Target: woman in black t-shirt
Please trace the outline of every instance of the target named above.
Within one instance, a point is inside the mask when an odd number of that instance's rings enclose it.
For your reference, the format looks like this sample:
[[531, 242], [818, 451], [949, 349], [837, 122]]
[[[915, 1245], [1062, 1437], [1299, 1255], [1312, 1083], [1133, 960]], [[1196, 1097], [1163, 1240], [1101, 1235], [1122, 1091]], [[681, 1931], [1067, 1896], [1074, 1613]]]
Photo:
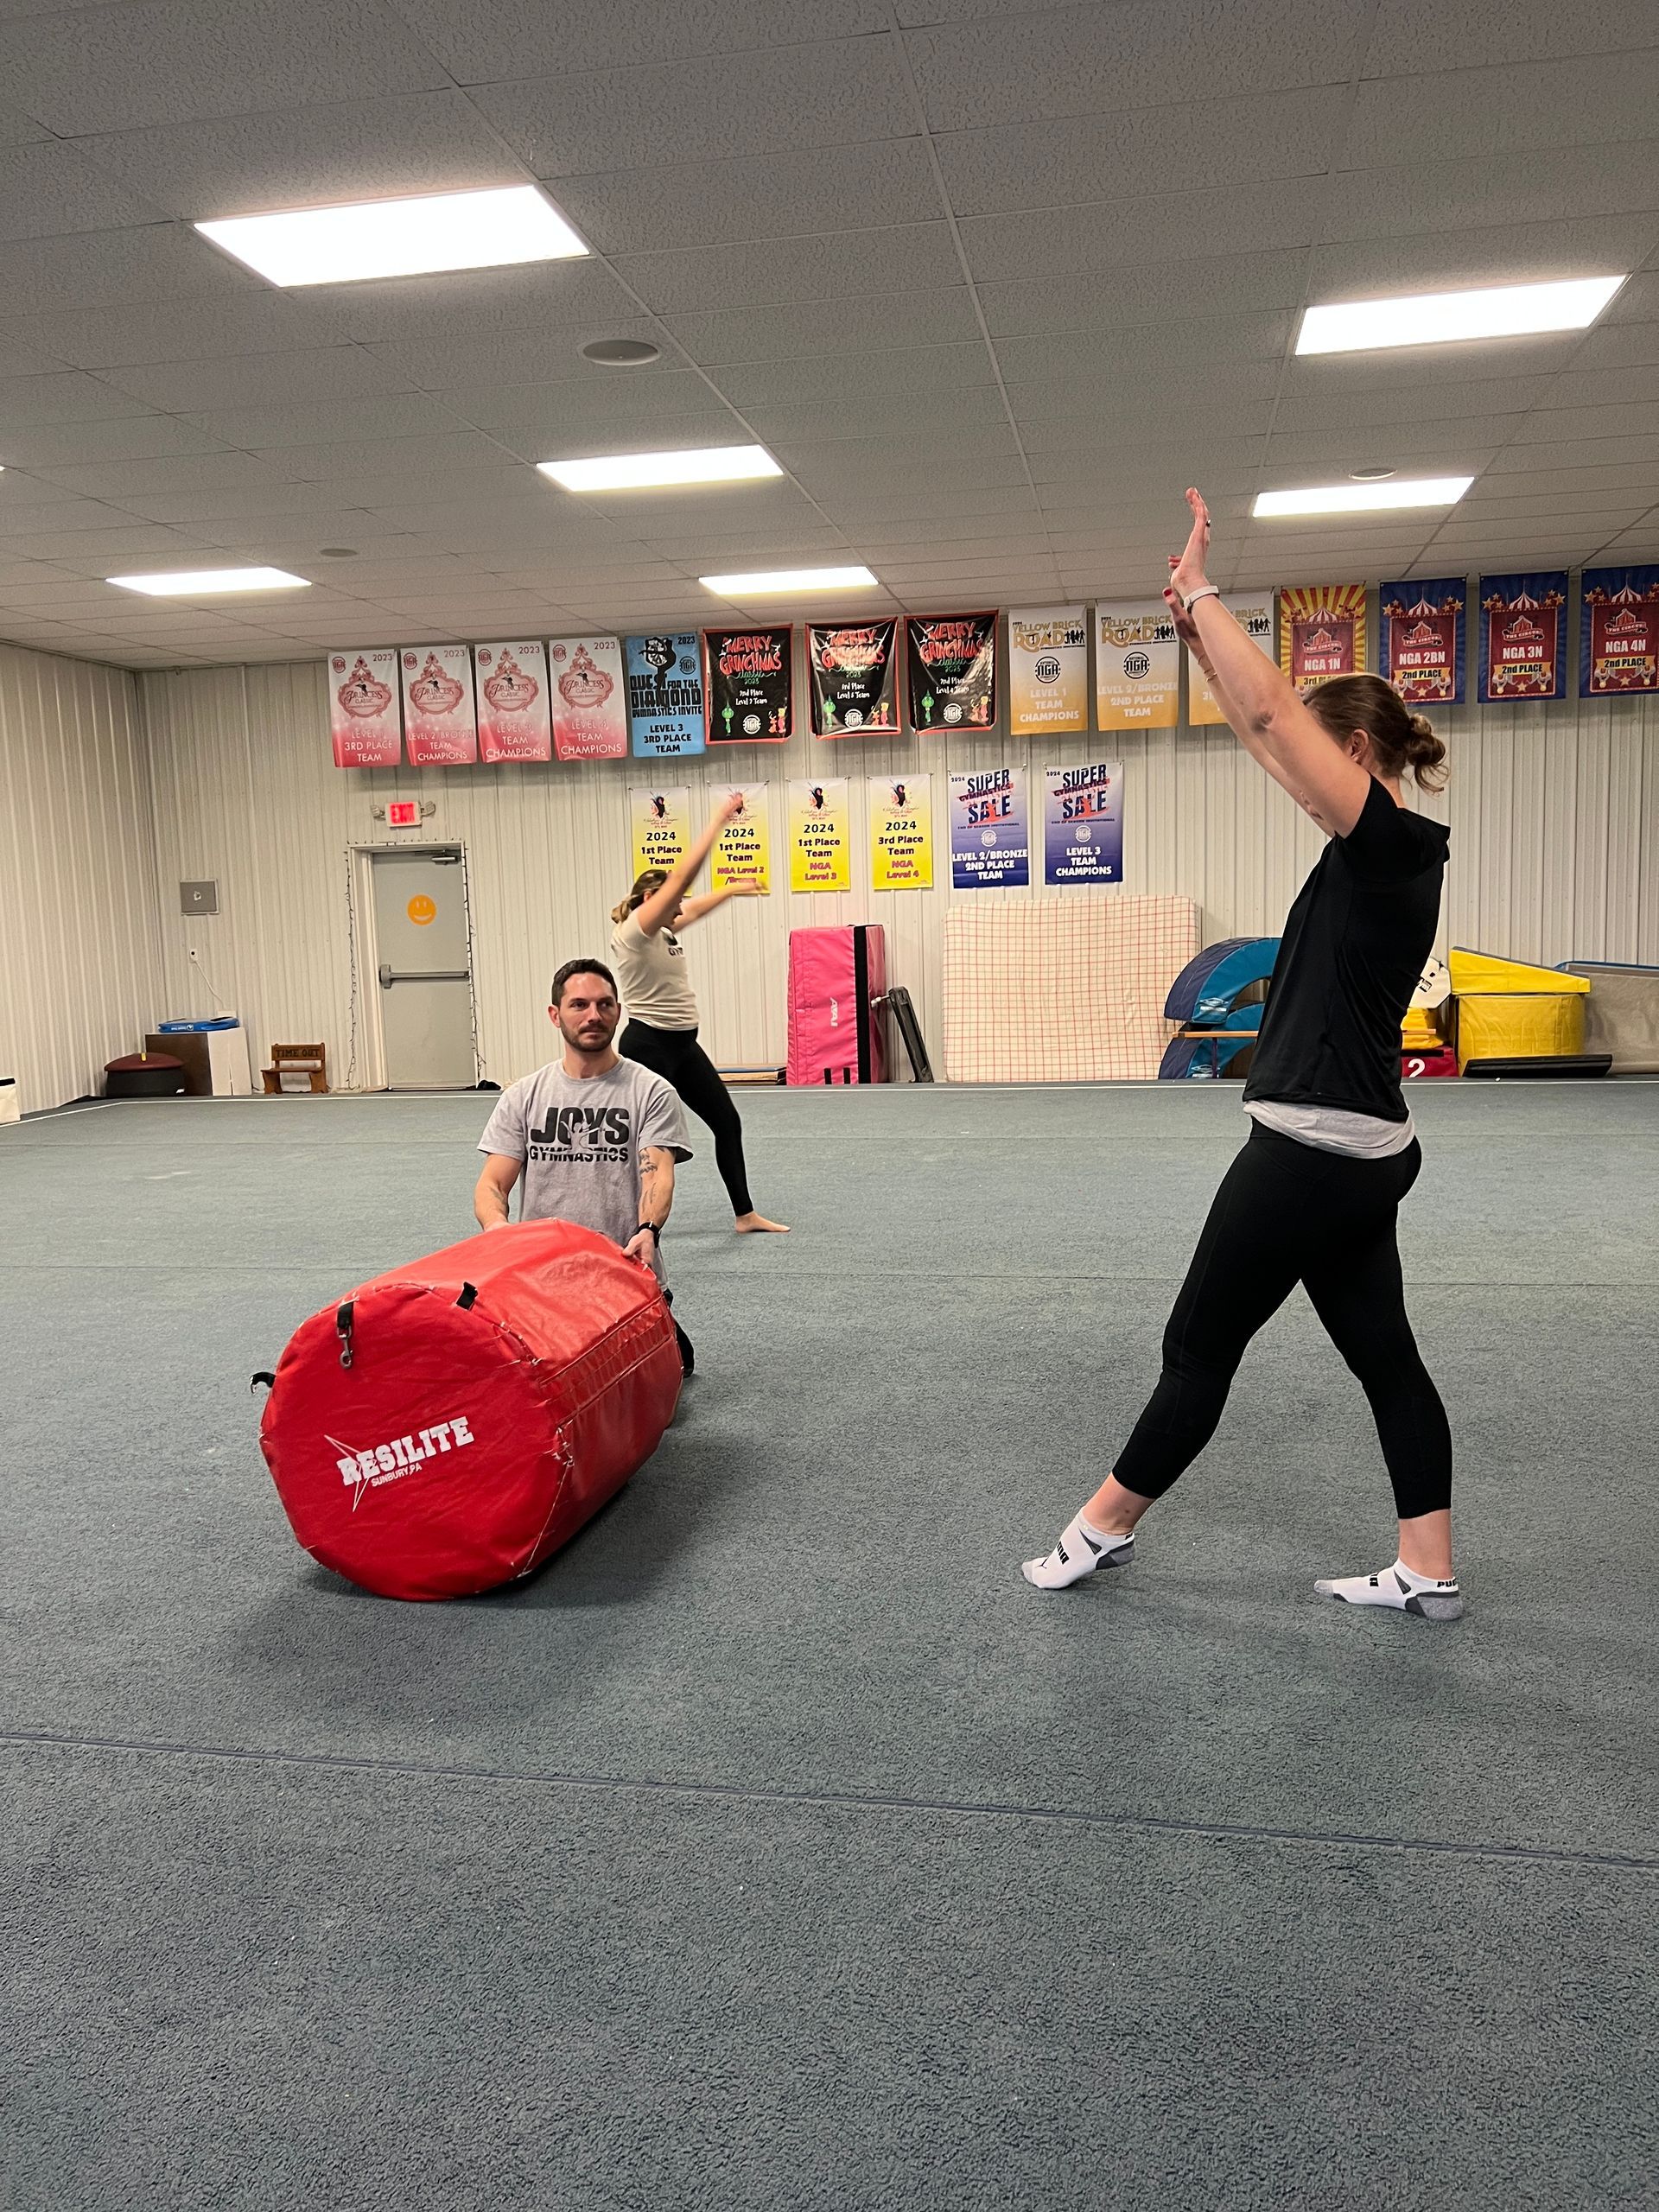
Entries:
[[1211, 1440], [1245, 1346], [1299, 1283], [1369, 1398], [1394, 1491], [1400, 1529], [1396, 1560], [1381, 1572], [1316, 1583], [1320, 1594], [1446, 1621], [1463, 1612], [1450, 1547], [1451, 1439], [1444, 1406], [1420, 1356], [1405, 1311], [1395, 1210], [1418, 1175], [1421, 1157], [1400, 1084], [1402, 1020], [1434, 939], [1448, 839], [1446, 830], [1400, 804], [1403, 775], [1438, 789], [1445, 747], [1380, 677], [1338, 677], [1302, 697], [1230, 617], [1205, 572], [1211, 524], [1199, 493], [1188, 490], [1192, 531], [1166, 593], [1177, 624], [1243, 747], [1331, 837], [1287, 918], [1243, 1103], [1255, 1126], [1219, 1188], [1164, 1335], [1162, 1376], [1113, 1471], [1046, 1554], [1021, 1570], [1033, 1586], [1052, 1590], [1132, 1558], [1136, 1523]]

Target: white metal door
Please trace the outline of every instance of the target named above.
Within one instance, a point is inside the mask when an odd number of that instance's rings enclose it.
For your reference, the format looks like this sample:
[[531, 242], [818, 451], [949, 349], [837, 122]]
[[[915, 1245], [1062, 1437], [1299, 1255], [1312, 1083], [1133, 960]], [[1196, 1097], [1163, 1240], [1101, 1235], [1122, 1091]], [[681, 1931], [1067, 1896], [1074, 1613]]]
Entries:
[[473, 1008], [463, 869], [459, 849], [376, 851], [371, 855], [376, 961], [386, 1082], [389, 1088], [470, 1088], [477, 1079], [473, 1043]]

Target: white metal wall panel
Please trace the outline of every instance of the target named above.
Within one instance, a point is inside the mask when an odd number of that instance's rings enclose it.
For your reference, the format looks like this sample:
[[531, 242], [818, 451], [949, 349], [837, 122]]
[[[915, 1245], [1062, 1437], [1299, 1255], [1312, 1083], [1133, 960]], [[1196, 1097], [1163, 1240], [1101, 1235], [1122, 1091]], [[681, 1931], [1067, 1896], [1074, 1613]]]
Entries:
[[164, 1013], [160, 977], [156, 880], [149, 794], [138, 734], [135, 682], [126, 671], [0, 645], [0, 1074], [15, 1077], [23, 1112], [41, 1110], [99, 1090], [108, 1059], [142, 1047], [144, 1028]]
[[[167, 987], [174, 1005], [197, 1004], [183, 953], [193, 941], [221, 995], [251, 1022], [256, 1047], [323, 1036], [338, 1080], [353, 1059], [346, 851], [353, 846], [391, 842], [370, 810], [392, 794], [435, 801], [424, 836], [465, 847], [471, 885], [480, 1049], [486, 1074], [504, 1083], [549, 1057], [546, 982], [562, 958], [603, 950], [631, 869], [626, 790], [654, 772], [645, 762], [345, 773], [332, 767], [321, 664], [141, 676], [154, 777]], [[941, 1040], [942, 917], [950, 903], [944, 780], [951, 769], [1024, 762], [1032, 772], [1033, 865], [1039, 873], [1041, 770], [1116, 753], [1125, 760], [1127, 888], [1188, 895], [1200, 904], [1205, 937], [1275, 931], [1319, 845], [1319, 832], [1250, 763], [1225, 729], [1183, 729], [1099, 738], [810, 741], [654, 766], [664, 780], [691, 785], [695, 809], [728, 777], [773, 785], [774, 890], [769, 899], [734, 901], [697, 927], [689, 944], [709, 1049], [722, 1065], [778, 1065], [785, 1057], [785, 983], [790, 928], [854, 919], [880, 920], [888, 931], [890, 976], [912, 990], [936, 1058]], [[1443, 938], [1524, 958], [1659, 961], [1659, 701], [1467, 709], [1444, 717], [1454, 779], [1446, 798], [1422, 802], [1453, 830]], [[937, 884], [931, 893], [792, 897], [787, 891], [785, 780], [814, 771], [849, 777], [857, 882], [866, 878], [864, 778], [926, 768], [934, 775]], [[220, 880], [221, 916], [187, 924], [170, 911], [173, 883], [199, 875]], [[354, 1077], [372, 1083], [376, 1070], [359, 1036]], [[1043, 898], [1112, 896], [1095, 890], [1034, 891]], [[1027, 895], [982, 891], [976, 901]]]

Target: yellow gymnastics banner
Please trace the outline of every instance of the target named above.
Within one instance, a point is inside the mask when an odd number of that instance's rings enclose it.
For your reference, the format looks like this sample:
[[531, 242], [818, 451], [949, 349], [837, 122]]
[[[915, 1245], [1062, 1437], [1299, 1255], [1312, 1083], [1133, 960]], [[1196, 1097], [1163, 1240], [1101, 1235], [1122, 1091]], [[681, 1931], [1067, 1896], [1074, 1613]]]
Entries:
[[1012, 734], [1080, 734], [1088, 730], [1087, 677], [1087, 624], [1085, 607], [1009, 611], [1009, 709]]
[[1180, 646], [1168, 606], [1160, 602], [1096, 607], [1096, 722], [1101, 732], [1175, 727], [1179, 721]]
[[874, 892], [931, 888], [933, 880], [932, 830], [930, 773], [923, 772], [894, 779], [873, 776], [868, 780], [871, 887]]
[[630, 807], [635, 876], [652, 868], [671, 869], [686, 853], [691, 841], [689, 788], [684, 786], [630, 785]]
[[848, 779], [842, 778], [791, 779], [788, 785], [790, 835], [791, 890], [795, 893], [849, 892], [852, 886]]
[[711, 805], [733, 794], [743, 801], [740, 811], [723, 827], [713, 847], [710, 861], [710, 889], [725, 890], [741, 881], [752, 881], [760, 893], [770, 892], [771, 845], [768, 787], [763, 784], [712, 785], [708, 794]]
[[[1274, 601], [1271, 593], [1236, 603], [1228, 601], [1229, 607], [1239, 625], [1270, 660], [1277, 658]], [[1200, 669], [1189, 655], [1189, 695], [1187, 721], [1190, 727], [1224, 724], [1225, 719]]]

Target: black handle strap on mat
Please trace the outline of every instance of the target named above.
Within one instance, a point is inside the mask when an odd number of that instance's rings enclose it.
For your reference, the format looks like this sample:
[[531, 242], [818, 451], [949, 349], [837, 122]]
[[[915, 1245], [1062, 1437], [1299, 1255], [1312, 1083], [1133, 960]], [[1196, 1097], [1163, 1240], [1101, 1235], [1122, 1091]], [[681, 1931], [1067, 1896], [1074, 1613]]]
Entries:
[[340, 1363], [343, 1369], [350, 1369], [353, 1363], [353, 1330], [354, 1313], [354, 1301], [347, 1300], [336, 1310], [335, 1325], [341, 1348]]
[[276, 1377], [274, 1372], [268, 1370], [258, 1370], [251, 1377], [250, 1394], [263, 1384], [267, 1389], [273, 1388]]
[[464, 1283], [455, 1301], [456, 1306], [462, 1310], [470, 1310], [476, 1301], [478, 1294], [476, 1287], [468, 1281]]

